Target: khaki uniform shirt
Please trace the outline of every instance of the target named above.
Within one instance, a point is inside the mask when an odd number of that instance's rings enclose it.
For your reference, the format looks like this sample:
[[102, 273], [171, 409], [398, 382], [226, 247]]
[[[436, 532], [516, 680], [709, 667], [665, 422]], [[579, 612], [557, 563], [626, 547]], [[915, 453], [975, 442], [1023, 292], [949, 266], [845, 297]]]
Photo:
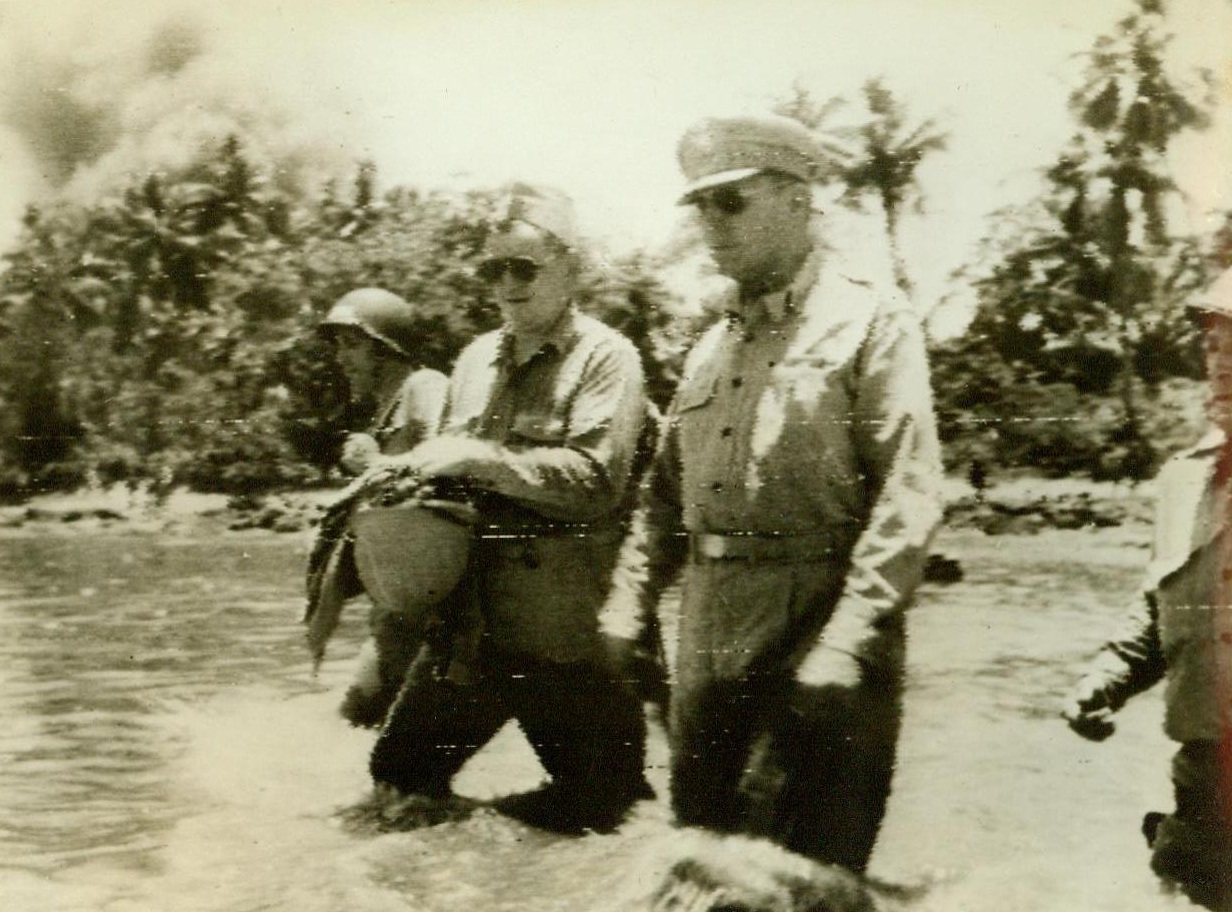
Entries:
[[860, 657], [879, 620], [905, 606], [921, 577], [927, 545], [941, 518], [940, 460], [922, 330], [903, 298], [846, 273], [818, 244], [788, 288], [743, 306], [741, 317], [730, 317], [713, 326], [690, 352], [649, 482], [650, 590], [660, 589], [686, 557], [689, 536], [704, 533], [814, 538], [818, 551], [828, 554], [837, 582], [837, 600], [821, 631], [805, 636], [805, 650], [832, 649]]
[[512, 336], [504, 329], [481, 336], [462, 352], [453, 370], [441, 432], [496, 442], [498, 459], [473, 479], [481, 488], [502, 496], [501, 506], [485, 511], [488, 555], [482, 568], [486, 620], [495, 644], [556, 661], [594, 660], [603, 654], [596, 615], [606, 595], [623, 527], [633, 496], [631, 471], [647, 411], [640, 358], [632, 343], [613, 329], [570, 308], [538, 351], [523, 361], [516, 359]]
[[434, 432], [439, 422], [444, 404], [448, 382], [444, 374], [428, 368], [421, 368], [410, 373], [402, 385], [396, 398], [386, 410], [374, 418], [372, 434], [384, 455], [394, 455], [406, 452]]
[[1101, 677], [1114, 707], [1166, 677], [1164, 730], [1174, 741], [1217, 740], [1232, 728], [1232, 552], [1232, 528], [1228, 527], [1231, 493], [1227, 479], [1216, 479], [1216, 461], [1225, 443], [1222, 433], [1213, 432], [1195, 447], [1171, 459], [1160, 472], [1152, 556], [1139, 601], [1121, 633], [1105, 646], [1092, 671]]

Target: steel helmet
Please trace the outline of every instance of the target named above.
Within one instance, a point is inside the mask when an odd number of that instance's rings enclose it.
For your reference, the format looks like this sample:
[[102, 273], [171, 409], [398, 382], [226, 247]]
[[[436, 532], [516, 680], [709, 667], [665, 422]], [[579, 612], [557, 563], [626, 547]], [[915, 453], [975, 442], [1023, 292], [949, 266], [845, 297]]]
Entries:
[[404, 358], [411, 359], [419, 341], [414, 310], [408, 302], [392, 292], [380, 288], [370, 287], [351, 291], [336, 301], [320, 324], [320, 329], [328, 333], [333, 327], [350, 326], [358, 328], [371, 338], [385, 345]]
[[477, 513], [466, 486], [446, 479], [425, 482], [405, 463], [375, 467], [354, 481], [327, 510], [309, 562], [308, 584], [307, 643], [318, 665], [347, 600], [365, 591], [377, 605], [420, 627], [427, 623], [428, 612], [447, 598], [463, 580], [468, 565]]
[[472, 535], [471, 526], [412, 501], [394, 506], [362, 505], [353, 514], [351, 524], [355, 542], [355, 565], [365, 590], [380, 607], [418, 621], [424, 612], [442, 602], [457, 586], [462, 579], [467, 565]]

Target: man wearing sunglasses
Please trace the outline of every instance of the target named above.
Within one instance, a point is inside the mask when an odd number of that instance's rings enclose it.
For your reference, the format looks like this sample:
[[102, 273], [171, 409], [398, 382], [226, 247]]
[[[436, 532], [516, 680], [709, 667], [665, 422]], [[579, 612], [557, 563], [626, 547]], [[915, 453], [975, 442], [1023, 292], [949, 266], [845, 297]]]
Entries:
[[424, 476], [463, 479], [476, 489], [482, 519], [470, 579], [485, 625], [475, 682], [438, 681], [432, 670], [448, 663], [427, 653], [417, 660], [373, 751], [371, 769], [374, 779], [408, 795], [447, 796], [452, 775], [509, 719], [516, 718], [552, 780], [548, 787], [501, 801], [498, 807], [529, 823], [564, 832], [613, 829], [637, 799], [651, 796], [643, 775], [645, 724], [639, 700], [611, 669], [597, 622], [635, 495], [634, 458], [648, 416], [640, 357], [628, 339], [574, 308], [578, 263], [571, 200], [550, 189], [519, 184], [511, 186], [477, 274], [488, 285], [505, 321], [501, 328], [474, 341], [459, 356], [452, 375], [440, 434], [404, 457]]
[[706, 119], [683, 135], [678, 154], [688, 185], [680, 202], [694, 208], [718, 271], [734, 281], [723, 318], [690, 351], [647, 484], [649, 568], [642, 603], [649, 612], [670, 582], [684, 574], [670, 714], [672, 805], [679, 824], [764, 836], [796, 852], [862, 872], [868, 862], [889, 791], [899, 725], [905, 639], [903, 614], [922, 575], [928, 542], [941, 517], [939, 453], [921, 328], [889, 276], [859, 273], [824, 241], [824, 225], [812, 210], [811, 184], [819, 168], [814, 136], [796, 121], [773, 117]]

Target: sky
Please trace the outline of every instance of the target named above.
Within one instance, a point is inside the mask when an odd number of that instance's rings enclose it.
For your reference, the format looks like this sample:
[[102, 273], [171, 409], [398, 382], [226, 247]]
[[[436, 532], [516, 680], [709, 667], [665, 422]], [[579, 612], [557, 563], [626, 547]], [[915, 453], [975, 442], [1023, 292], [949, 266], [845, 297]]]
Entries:
[[[220, 137], [238, 128], [310, 180], [366, 157], [377, 164], [380, 184], [440, 188], [492, 187], [516, 178], [553, 184], [574, 196], [583, 232], [615, 253], [664, 246], [685, 216], [673, 203], [682, 184], [673, 155], [678, 136], [699, 116], [766, 109], [798, 84], [818, 98], [855, 95], [865, 79], [881, 76], [917, 118], [931, 118], [950, 135], [949, 147], [920, 168], [927, 210], [905, 225], [905, 254], [924, 299], [945, 295], [951, 271], [966, 262], [996, 208], [1027, 199], [1072, 131], [1065, 103], [1082, 65], [1077, 55], [1131, 9], [1128, 0], [660, 0], [281, 0], [220, 0], [211, 5], [165, 0], [0, 2], [0, 248], [12, 241], [23, 205], [53, 192], [97, 196], [120, 174], [171, 164], [201, 136]], [[1232, 120], [1225, 111], [1212, 131], [1180, 145], [1174, 157], [1192, 231], [1205, 230], [1212, 209], [1232, 207]], [[1176, 67], [1209, 66], [1222, 81], [1222, 107], [1232, 108], [1232, 0], [1170, 0]]]

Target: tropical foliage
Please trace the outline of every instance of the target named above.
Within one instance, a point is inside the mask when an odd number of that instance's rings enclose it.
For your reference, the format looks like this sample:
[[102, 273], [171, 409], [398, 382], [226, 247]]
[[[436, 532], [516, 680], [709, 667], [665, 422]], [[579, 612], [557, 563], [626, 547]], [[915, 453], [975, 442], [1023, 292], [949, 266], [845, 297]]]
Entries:
[[[327, 307], [348, 289], [375, 284], [399, 293], [418, 308], [423, 361], [446, 369], [462, 345], [498, 319], [472, 269], [482, 249], [493, 199], [483, 193], [451, 194], [396, 187], [380, 192], [374, 166], [360, 164], [351, 182], [305, 190], [232, 137], [181, 168], [135, 176], [119, 191], [86, 204], [64, 199], [27, 211], [21, 235], [0, 266], [0, 492], [15, 495], [92, 481], [247, 492], [322, 481], [331, 473], [344, 432], [365, 422], [365, 403], [352, 403], [315, 326]], [[1035, 201], [994, 215], [992, 232], [959, 280], [976, 289], [978, 305], [967, 333], [933, 347], [934, 385], [948, 463], [1121, 478], [1146, 476], [1184, 436], [1201, 384], [1196, 328], [1184, 315], [1185, 306], [1232, 257], [1232, 214], [1211, 239], [1176, 229], [1177, 195], [1167, 158], [1175, 138], [1208, 123], [1210, 80], [1177, 78], [1166, 66], [1169, 39], [1161, 0], [1133, 0], [1132, 11], [1093, 44], [1070, 102], [1075, 134], [1045, 173]], [[915, 118], [882, 81], [864, 84], [856, 122], [834, 126], [835, 112], [856, 107], [840, 97], [818, 102], [799, 85], [776, 109], [816, 129], [826, 161], [821, 175], [847, 204], [879, 213], [900, 287], [913, 289], [898, 240], [904, 214], [921, 210], [920, 162], [945, 149], [949, 138], [932, 120]], [[668, 403], [693, 328], [660, 279], [697, 249], [698, 238], [687, 234], [657, 258], [641, 252], [612, 263], [586, 250], [580, 304], [630, 336], [644, 356], [653, 400]]]
[[1105, 477], [1146, 477], [1176, 438], [1167, 429], [1176, 413], [1173, 395], [1180, 381], [1199, 378], [1195, 325], [1185, 316], [1185, 305], [1208, 281], [1209, 242], [1176, 230], [1170, 217], [1180, 207], [1166, 155], [1177, 135], [1207, 126], [1209, 102], [1203, 74], [1191, 84], [1172, 78], [1165, 66], [1168, 38], [1160, 0], [1137, 0], [1134, 11], [1096, 42], [1086, 57], [1082, 81], [1069, 100], [1076, 133], [1045, 175], [1043, 194], [1029, 206], [999, 215], [997, 232], [986, 241], [983, 259], [965, 275], [979, 293], [979, 308], [966, 336], [940, 347], [935, 355], [944, 433], [993, 463], [1029, 465], [1060, 473], [1082, 471]]
[[910, 296], [913, 286], [901, 247], [901, 225], [905, 207], [922, 213], [925, 199], [918, 178], [919, 165], [928, 154], [946, 150], [948, 137], [931, 118], [913, 124], [905, 103], [898, 99], [881, 78], [867, 80], [861, 89], [862, 115], [858, 123], [841, 127], [828, 125], [834, 115], [849, 104], [838, 96], [816, 103], [805, 89], [797, 85], [790, 96], [776, 105], [776, 112], [795, 118], [818, 132], [819, 142], [826, 165], [824, 177], [840, 180], [843, 186], [842, 199], [847, 205], [861, 209], [871, 201], [879, 210], [884, 226], [897, 285]]
[[[289, 196], [233, 137], [188, 169], [136, 179], [120, 194], [85, 207], [66, 202], [28, 211], [20, 241], [5, 258], [7, 268], [0, 276], [0, 485], [11, 494], [69, 486], [90, 480], [150, 485], [161, 491], [182, 483], [202, 490], [247, 491], [320, 481], [335, 462], [343, 431], [365, 421], [364, 407], [349, 402], [340, 374], [314, 328], [327, 307], [347, 290], [374, 284], [412, 300], [420, 315], [421, 356], [428, 365], [446, 369], [461, 346], [498, 319], [472, 269], [483, 244], [491, 198], [479, 193], [452, 196], [395, 188], [379, 195], [373, 167], [361, 164], [351, 187], [324, 186], [312, 199]], [[635, 256], [601, 270], [591, 266], [585, 274], [585, 305], [629, 333], [647, 356], [653, 387], [662, 397], [671, 385], [671, 365], [681, 345], [668, 343], [666, 294], [650, 275], [650, 262]]]

